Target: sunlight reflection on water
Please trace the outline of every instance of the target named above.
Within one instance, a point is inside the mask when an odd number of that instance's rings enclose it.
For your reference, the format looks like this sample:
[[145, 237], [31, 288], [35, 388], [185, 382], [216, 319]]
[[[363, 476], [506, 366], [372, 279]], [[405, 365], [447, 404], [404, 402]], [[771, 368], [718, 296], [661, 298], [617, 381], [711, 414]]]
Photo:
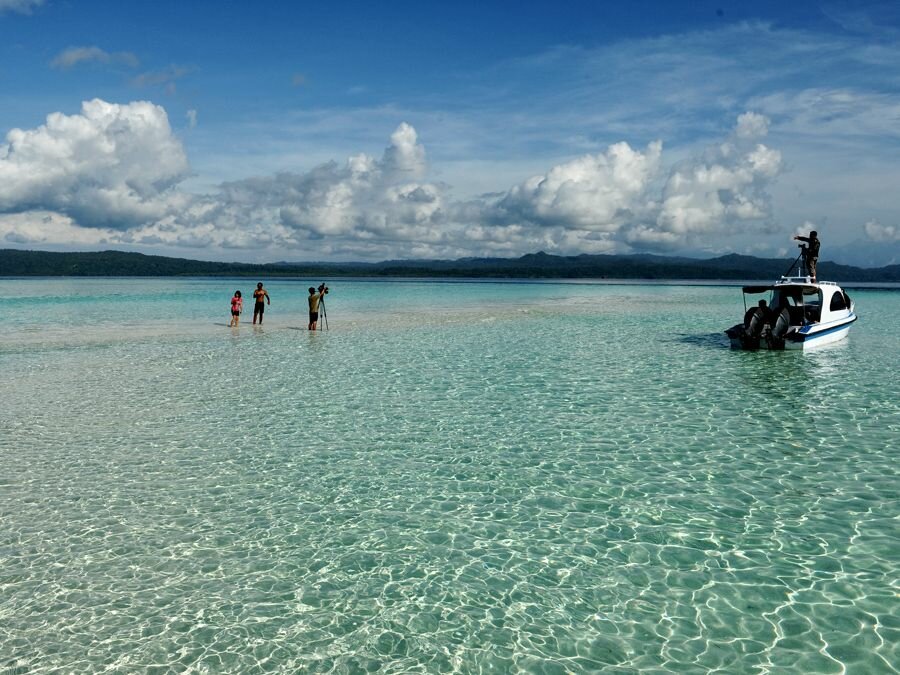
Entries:
[[264, 329], [224, 327], [233, 280], [32, 281], [0, 282], [9, 321], [0, 340], [4, 404], [0, 410], [0, 514], [0, 668], [22, 667], [29, 672], [170, 669], [258, 672], [269, 670], [432, 672], [697, 671], [889, 672], [900, 659], [895, 634], [898, 495], [893, 449], [900, 430], [896, 293], [856, 292], [861, 319], [845, 342], [809, 353], [732, 353], [722, 332], [741, 312], [739, 291], [722, 287], [459, 284], [335, 284], [328, 300], [329, 333], [303, 331], [306, 282], [275, 282]]

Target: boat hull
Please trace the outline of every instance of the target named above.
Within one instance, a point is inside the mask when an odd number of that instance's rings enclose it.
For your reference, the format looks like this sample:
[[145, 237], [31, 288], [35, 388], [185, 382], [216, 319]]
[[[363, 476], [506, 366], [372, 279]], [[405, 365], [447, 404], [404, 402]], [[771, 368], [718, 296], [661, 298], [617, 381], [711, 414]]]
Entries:
[[848, 336], [851, 326], [857, 319], [855, 312], [845, 319], [824, 324], [818, 324], [804, 327], [797, 331], [785, 336], [785, 349], [794, 350], [806, 350], [813, 349], [842, 340]]
[[813, 349], [842, 340], [848, 336], [851, 326], [857, 319], [856, 313], [851, 313], [847, 318], [825, 324], [813, 324], [797, 329], [792, 329], [780, 340], [772, 337], [767, 327], [760, 335], [752, 336], [748, 335], [741, 323], [726, 331], [730, 340], [731, 348], [737, 350], [753, 351], [758, 350], [808, 350]]

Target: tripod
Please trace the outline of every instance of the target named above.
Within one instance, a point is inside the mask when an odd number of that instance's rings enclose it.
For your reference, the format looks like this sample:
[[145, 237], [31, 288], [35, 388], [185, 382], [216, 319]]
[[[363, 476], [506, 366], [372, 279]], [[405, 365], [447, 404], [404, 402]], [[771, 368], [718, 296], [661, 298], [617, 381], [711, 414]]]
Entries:
[[319, 326], [319, 330], [328, 330], [327, 318], [327, 314], [325, 306], [324, 297], [324, 293], [320, 300], [320, 306], [322, 322]]
[[801, 260], [805, 260], [804, 254], [806, 250], [801, 247], [801, 251], [797, 258], [793, 261], [784, 275], [785, 277], [789, 275], [794, 266], [798, 265], [798, 271], [799, 275], [803, 277], [803, 265], [799, 265], [798, 264]]

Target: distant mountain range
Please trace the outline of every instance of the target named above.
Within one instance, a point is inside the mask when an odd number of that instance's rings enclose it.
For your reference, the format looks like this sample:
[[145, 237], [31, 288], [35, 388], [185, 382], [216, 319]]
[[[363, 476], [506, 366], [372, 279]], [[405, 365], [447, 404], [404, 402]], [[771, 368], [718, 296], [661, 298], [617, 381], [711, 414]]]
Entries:
[[[791, 261], [787, 259], [766, 259], [734, 254], [708, 259], [699, 259], [642, 254], [557, 256], [541, 252], [514, 258], [466, 258], [454, 260], [399, 260], [374, 263], [351, 262], [341, 263], [283, 262], [265, 264], [202, 261], [117, 251], [87, 252], [52, 252], [3, 249], [0, 253], [0, 276], [249, 276], [263, 279], [281, 276], [296, 276], [318, 279], [341, 277], [410, 277], [571, 279], [580, 278], [668, 280], [772, 280], [786, 273]], [[819, 278], [844, 282], [900, 282], [900, 264], [877, 268], [859, 268], [825, 261], [819, 264]]]

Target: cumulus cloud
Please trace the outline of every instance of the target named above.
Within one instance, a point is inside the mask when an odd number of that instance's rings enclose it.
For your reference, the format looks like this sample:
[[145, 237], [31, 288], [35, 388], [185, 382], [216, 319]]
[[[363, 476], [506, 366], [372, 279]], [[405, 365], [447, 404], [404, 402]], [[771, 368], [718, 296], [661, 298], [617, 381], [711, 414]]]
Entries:
[[891, 243], [900, 242], [900, 229], [893, 225], [883, 225], [877, 221], [871, 220], [864, 225], [864, 231], [867, 238], [875, 242], [889, 242]]
[[[793, 235], [808, 236], [809, 232], [814, 231], [821, 232], [818, 226], [813, 222], [806, 220], [803, 224], [796, 227], [793, 232]], [[792, 245], [794, 240], [791, 240]]]
[[765, 137], [768, 133], [769, 122], [768, 118], [763, 115], [749, 111], [739, 115], [735, 130], [735, 134], [738, 138], [745, 139], [753, 139]]
[[0, 0], [0, 16], [5, 12], [15, 12], [23, 14], [30, 14], [33, 9], [44, 4], [44, 0]]
[[769, 221], [771, 208], [767, 188], [781, 171], [781, 153], [759, 142], [768, 132], [769, 118], [749, 111], [739, 116], [731, 136], [696, 158], [689, 159], [674, 167], [666, 178], [660, 175], [662, 144], [657, 140], [642, 151], [631, 148], [627, 143], [613, 144], [605, 153], [585, 156], [556, 166], [544, 175], [536, 176], [479, 205], [470, 202], [454, 212], [461, 218], [471, 217], [496, 225], [519, 224], [531, 241], [545, 240], [547, 250], [570, 252], [642, 249], [672, 249], [701, 243], [706, 239], [749, 226], [762, 226]]
[[139, 60], [135, 55], [129, 52], [123, 52], [109, 53], [96, 46], [89, 46], [85, 47], [72, 47], [68, 48], [55, 57], [51, 62], [51, 67], [63, 70], [67, 70], [84, 63], [119, 64], [134, 67], [139, 66]]
[[736, 226], [762, 222], [770, 215], [770, 198], [766, 189], [780, 172], [782, 165], [781, 153], [757, 141], [768, 132], [768, 120], [761, 115], [747, 113], [740, 116], [731, 138], [707, 151], [703, 157], [685, 162], [673, 170], [665, 185], [661, 209], [656, 220], [656, 233], [662, 241], [674, 237], [685, 240]]
[[658, 169], [662, 146], [660, 142], [653, 142], [642, 152], [632, 149], [626, 142], [610, 146], [606, 153], [586, 156], [554, 167], [545, 175], [536, 176], [513, 188], [497, 202], [495, 219], [521, 221], [542, 225], [561, 225], [569, 229], [609, 232], [617, 231], [625, 223], [640, 217], [649, 205], [647, 194], [649, 183]]
[[425, 171], [425, 151], [423, 146], [418, 143], [417, 133], [412, 126], [404, 122], [394, 132], [391, 137], [391, 145], [386, 149], [383, 160], [382, 165], [385, 170], [391, 177], [405, 175], [410, 178], [420, 177]]
[[657, 140], [638, 150], [623, 142], [559, 164], [504, 191], [463, 201], [451, 198], [449, 186], [428, 179], [427, 155], [413, 126], [401, 122], [380, 157], [357, 153], [341, 163], [331, 161], [306, 171], [254, 177], [222, 184], [216, 192], [202, 195], [188, 193], [178, 186], [190, 174], [185, 151], [170, 129], [165, 110], [146, 101], [120, 105], [94, 100], [84, 103], [80, 115], [50, 114], [45, 125], [28, 131], [13, 129], [0, 149], [0, 215], [0, 236], [14, 242], [39, 241], [42, 236], [150, 247], [267, 250], [319, 258], [456, 257], [474, 255], [516, 255], [541, 249], [566, 254], [623, 251], [680, 246], [768, 219], [769, 206], [765, 188], [780, 173], [781, 154], [759, 142], [768, 130], [768, 119], [751, 112], [740, 117], [731, 136], [698, 158], [680, 163], [667, 173], [662, 168], [662, 143]]
[[[303, 173], [288, 172], [222, 184], [216, 193], [196, 196], [177, 189], [177, 182], [186, 176], [186, 163], [169, 161], [170, 170], [157, 167], [164, 182], [146, 194], [131, 195], [127, 186], [113, 181], [102, 171], [104, 157], [124, 170], [132, 163], [108, 158], [116, 151], [100, 142], [112, 142], [104, 124], [95, 121], [99, 114], [92, 107], [102, 102], [90, 102], [78, 120], [48, 118], [47, 125], [31, 132], [11, 131], [9, 151], [0, 151], [0, 210], [10, 213], [0, 217], [0, 239], [19, 244], [97, 243], [169, 249], [248, 250], [292, 251], [303, 257], [389, 258], [396, 255], [429, 257], [469, 255], [462, 225], [452, 224], [445, 230], [444, 187], [418, 179], [425, 173], [425, 153], [412, 126], [400, 124], [380, 158], [362, 154], [350, 157], [344, 164], [330, 162]], [[97, 200], [96, 190], [112, 193], [132, 208], [128, 219], [100, 218], [82, 202]], [[57, 178], [48, 169], [56, 157], [71, 155], [72, 136], [89, 138], [78, 165]], [[132, 104], [104, 112], [109, 116], [129, 119], [144, 116], [162, 125], [162, 109], [148, 104]], [[170, 146], [165, 153], [183, 159], [183, 152], [166, 125], [158, 134], [146, 134], [155, 146]], [[24, 177], [42, 175], [47, 189], [39, 195]], [[143, 153], [146, 172], [163, 160]], [[87, 176], [96, 174], [102, 185], [87, 187]], [[61, 129], [88, 125], [88, 130], [67, 134]], [[30, 144], [19, 141], [18, 134], [33, 135]], [[30, 149], [30, 161], [25, 162], [26, 148]], [[97, 207], [108, 211], [108, 202]]]
[[58, 112], [49, 115], [45, 124], [33, 130], [12, 129], [7, 135], [5, 144], [0, 145], [0, 212], [20, 212], [36, 208], [71, 216], [79, 225], [89, 227], [106, 226], [125, 229], [160, 218], [184, 201], [172, 189], [189, 171], [187, 159], [180, 142], [172, 134], [166, 113], [161, 107], [145, 102], [117, 105], [94, 99], [84, 103], [80, 114], [68, 116]]
[[87, 228], [79, 226], [72, 218], [58, 213], [40, 210], [36, 210], [24, 213], [0, 214], [0, 247], [3, 242], [33, 246], [68, 244], [90, 246], [107, 244], [116, 236], [116, 231], [102, 228]]
[[331, 237], [371, 240], [381, 238], [410, 241], [414, 239], [433, 240], [437, 236], [432, 227], [441, 220], [442, 192], [438, 186], [417, 180], [425, 172], [425, 152], [413, 127], [403, 122], [391, 136], [391, 142], [380, 159], [363, 154], [350, 157], [343, 166], [332, 161], [303, 174], [283, 173], [273, 177], [256, 178], [224, 184], [219, 198], [231, 208], [242, 208], [275, 213], [279, 221], [294, 230], [303, 239]]

